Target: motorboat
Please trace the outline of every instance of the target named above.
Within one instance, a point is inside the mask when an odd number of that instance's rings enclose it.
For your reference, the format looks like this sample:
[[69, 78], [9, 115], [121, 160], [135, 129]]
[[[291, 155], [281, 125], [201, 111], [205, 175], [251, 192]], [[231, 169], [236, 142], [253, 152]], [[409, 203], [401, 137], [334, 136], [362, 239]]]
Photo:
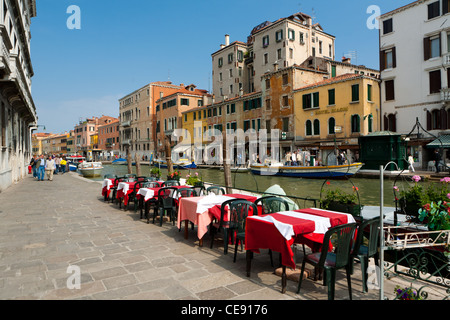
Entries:
[[357, 163], [341, 165], [317, 166], [286, 166], [278, 161], [273, 163], [255, 163], [250, 166], [252, 173], [258, 175], [271, 175], [289, 177], [312, 178], [342, 178], [355, 175], [362, 167], [364, 163]]
[[69, 167], [69, 171], [75, 172], [76, 170], [77, 172], [78, 166], [79, 164], [85, 161], [85, 157], [77, 155], [73, 155], [71, 156], [67, 156], [66, 159], [67, 162]]
[[[195, 163], [193, 161], [191, 162], [187, 159], [181, 159], [178, 161], [173, 163], [173, 169], [197, 169], [197, 167]], [[158, 160], [153, 160], [153, 166], [164, 169], [168, 169], [167, 162], [168, 161], [156, 159]]]
[[127, 159], [121, 158], [119, 158], [113, 161], [112, 162], [113, 165], [127, 165]]
[[78, 169], [81, 174], [85, 177], [96, 177], [101, 176], [103, 168], [103, 166], [101, 162], [83, 162], [79, 164]]

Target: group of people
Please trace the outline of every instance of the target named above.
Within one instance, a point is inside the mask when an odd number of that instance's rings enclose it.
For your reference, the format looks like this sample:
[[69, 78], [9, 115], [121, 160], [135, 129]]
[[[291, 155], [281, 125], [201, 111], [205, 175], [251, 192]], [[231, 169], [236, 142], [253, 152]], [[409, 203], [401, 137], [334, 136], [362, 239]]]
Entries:
[[309, 166], [310, 164], [310, 153], [307, 151], [296, 150], [292, 152], [288, 151], [285, 155], [285, 165], [290, 166]]
[[45, 156], [41, 154], [40, 156], [33, 156], [30, 162], [32, 173], [34, 178], [37, 178], [37, 181], [43, 181], [46, 175], [48, 181], [53, 181], [53, 175], [61, 172], [63, 175], [66, 171], [68, 164], [65, 156], [60, 157], [59, 155], [49, 155]]

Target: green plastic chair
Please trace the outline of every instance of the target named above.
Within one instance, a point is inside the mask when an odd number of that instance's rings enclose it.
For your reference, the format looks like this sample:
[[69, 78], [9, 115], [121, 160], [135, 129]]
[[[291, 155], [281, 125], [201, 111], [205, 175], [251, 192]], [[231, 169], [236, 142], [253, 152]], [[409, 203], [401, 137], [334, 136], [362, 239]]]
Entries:
[[[361, 267], [363, 287], [363, 291], [365, 294], [368, 290], [367, 282], [368, 274], [369, 258], [374, 258], [376, 266], [379, 266], [379, 255], [378, 250], [379, 246], [380, 224], [380, 217], [376, 217], [362, 222], [358, 228], [357, 236], [353, 250], [351, 254], [352, 268], [352, 274], [353, 272], [353, 263], [355, 259], [361, 263]], [[367, 237], [367, 242], [363, 241]]]
[[[350, 298], [352, 301], [351, 280], [351, 249], [352, 240], [356, 229], [356, 223], [350, 223], [331, 228], [326, 233], [324, 237], [324, 241], [321, 252], [312, 253], [304, 256], [300, 275], [297, 293], [298, 295], [300, 292], [301, 286], [306, 263], [313, 265], [319, 272], [324, 271], [324, 281], [328, 288], [328, 300], [334, 300], [335, 292], [336, 271], [344, 268], [346, 269], [348, 289]], [[334, 252], [329, 252], [329, 245], [331, 237], [336, 237], [334, 244], [335, 245]]]
[[251, 207], [253, 211], [257, 213], [257, 206], [253, 203], [249, 201], [243, 200], [238, 200], [231, 203], [230, 208], [230, 224], [236, 233], [236, 237], [234, 257], [233, 262], [236, 262], [238, 247], [239, 243], [244, 243], [245, 239], [245, 233], [246, 221]]
[[213, 193], [217, 195], [224, 195], [226, 193], [225, 189], [217, 186], [211, 186], [206, 189], [206, 194], [210, 194]]
[[162, 185], [162, 187], [169, 187], [176, 186], [180, 186], [180, 182], [177, 180], [169, 180], [165, 181]]
[[280, 197], [272, 196], [267, 196], [257, 199], [255, 202], [256, 206], [261, 205], [262, 209], [261, 213], [262, 215], [279, 212], [284, 211], [288, 211], [289, 209], [289, 203], [284, 199]]
[[164, 214], [167, 214], [170, 218], [174, 226], [175, 225], [175, 221], [177, 217], [177, 208], [175, 200], [175, 197], [178, 189], [171, 187], [164, 187], [158, 190], [158, 198], [157, 207], [154, 213], [153, 220], [153, 224], [155, 221], [156, 215], [159, 211], [160, 223], [160, 227], [162, 224]]

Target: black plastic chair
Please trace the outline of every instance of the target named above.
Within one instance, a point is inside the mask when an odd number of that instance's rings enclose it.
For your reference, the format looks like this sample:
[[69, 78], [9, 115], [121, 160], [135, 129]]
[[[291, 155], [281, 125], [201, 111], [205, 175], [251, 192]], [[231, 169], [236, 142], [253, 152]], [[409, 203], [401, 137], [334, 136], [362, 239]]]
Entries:
[[190, 187], [185, 187], [187, 188], [178, 188], [177, 191], [178, 195], [182, 197], [196, 197], [197, 195], [196, 191], [194, 189]]
[[245, 239], [245, 233], [246, 221], [251, 207], [254, 213], [257, 212], [257, 208], [256, 204], [246, 200], [238, 200], [231, 203], [230, 208], [230, 224], [236, 233], [235, 249], [233, 262], [236, 262], [238, 247], [239, 243], [244, 243]]
[[206, 195], [206, 190], [204, 186], [202, 185], [198, 186], [194, 186], [192, 187], [196, 192], [197, 196], [202, 196]]
[[[141, 196], [139, 207], [140, 205], [140, 218], [142, 219], [143, 214], [143, 210], [145, 212], [145, 216], [147, 220], [147, 224], [151, 223], [150, 222], [150, 209], [153, 209], [153, 214], [155, 215], [157, 211], [158, 200], [156, 196], [150, 199], [144, 203], [144, 200]], [[143, 188], [160, 188], [160, 184], [155, 181], [148, 181], [143, 183]]]
[[117, 175], [113, 174], [106, 174], [105, 176], [104, 174], [104, 179], [116, 179], [117, 177]]
[[[241, 215], [248, 215], [248, 211], [251, 206], [257, 213], [257, 207], [251, 202], [245, 200], [239, 199], [232, 199], [226, 201], [222, 203], [221, 208], [221, 216], [218, 222], [212, 222], [210, 226], [211, 242], [210, 247], [212, 250], [216, 232], [223, 231], [224, 249], [224, 254], [228, 254], [228, 242], [230, 238], [233, 240], [232, 236], [237, 226], [235, 222], [230, 220], [232, 216], [240, 212]], [[230, 212], [230, 219], [224, 219], [228, 212]], [[241, 212], [243, 210], [246, 212]]]
[[110, 192], [112, 192], [112, 196], [111, 196], [110, 200], [112, 203], [115, 199], [116, 201], [117, 192], [117, 188], [119, 183], [124, 181], [125, 177], [117, 177], [114, 181], [113, 185], [110, 189]]
[[164, 182], [163, 181], [162, 187], [169, 187], [176, 186], [180, 186], [180, 182], [177, 180], [168, 180]]
[[168, 215], [175, 226], [175, 221], [177, 217], [177, 207], [175, 199], [176, 195], [178, 189], [171, 187], [164, 187], [158, 190], [158, 194], [157, 207], [154, 213], [153, 219], [153, 223], [155, 223], [156, 214], [159, 212], [160, 222], [160, 227], [162, 224], [164, 214]]
[[[133, 191], [129, 194], [129, 198], [126, 209], [128, 210], [128, 206], [130, 202], [133, 202], [134, 206], [134, 212], [136, 212], [138, 207], [142, 208], [142, 204], [143, 200], [141, 197], [140, 201], [138, 201], [142, 203], [138, 203], [137, 194], [139, 189], [142, 188], [156, 188], [160, 185], [154, 182], [144, 181], [139, 181], [135, 183]], [[141, 211], [141, 219], [142, 217], [142, 209]]]
[[[324, 237], [324, 241], [321, 252], [314, 253], [304, 256], [300, 275], [297, 293], [300, 293], [301, 286], [306, 263], [313, 265], [318, 272], [324, 271], [324, 281], [328, 288], [328, 300], [334, 300], [335, 292], [336, 271], [343, 268], [346, 269], [348, 288], [350, 299], [352, 301], [351, 280], [351, 248], [352, 242], [356, 228], [356, 223], [350, 223], [331, 228], [326, 233]], [[329, 245], [331, 237], [336, 237], [334, 244], [335, 245], [334, 252], [329, 252]], [[315, 279], [317, 281], [317, 271]]]
[[[379, 246], [380, 224], [380, 217], [376, 217], [362, 222], [358, 228], [357, 236], [353, 250], [351, 254], [352, 268], [352, 275], [353, 273], [353, 263], [355, 259], [361, 263], [361, 267], [363, 287], [363, 291], [364, 293], [368, 291], [367, 281], [368, 275], [367, 271], [369, 263], [369, 258], [374, 258], [375, 264], [377, 266], [379, 266], [379, 255], [378, 250]], [[364, 242], [364, 239], [367, 237], [368, 242]]]
[[286, 211], [290, 210], [289, 209], [289, 203], [284, 199], [280, 197], [272, 196], [265, 196], [267, 197], [262, 197], [256, 200], [255, 203], [258, 207], [260, 204], [262, 209], [261, 212], [262, 215], [279, 212]]
[[125, 174], [125, 177], [128, 178], [136, 178], [137, 175], [135, 174]]
[[206, 194], [210, 194], [212, 193], [218, 195], [224, 195], [226, 193], [225, 189], [217, 186], [211, 186], [206, 189]]

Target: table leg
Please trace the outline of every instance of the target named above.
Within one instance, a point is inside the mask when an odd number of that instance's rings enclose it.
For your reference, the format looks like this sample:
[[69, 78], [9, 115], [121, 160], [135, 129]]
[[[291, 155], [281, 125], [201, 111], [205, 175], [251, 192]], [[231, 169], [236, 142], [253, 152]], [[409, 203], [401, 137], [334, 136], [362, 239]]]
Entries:
[[283, 265], [282, 268], [282, 288], [281, 292], [284, 294], [286, 292], [287, 280], [286, 270], [286, 266]]
[[185, 228], [184, 235], [185, 239], [188, 239], [188, 234], [189, 220], [185, 220], [184, 223], [185, 221]]
[[199, 239], [199, 246], [202, 247], [203, 247], [203, 238], [201, 239]]
[[247, 250], [246, 253], [246, 260], [247, 264], [246, 267], [247, 277], [250, 277], [251, 268], [251, 264], [253, 257], [253, 252], [249, 250]]

